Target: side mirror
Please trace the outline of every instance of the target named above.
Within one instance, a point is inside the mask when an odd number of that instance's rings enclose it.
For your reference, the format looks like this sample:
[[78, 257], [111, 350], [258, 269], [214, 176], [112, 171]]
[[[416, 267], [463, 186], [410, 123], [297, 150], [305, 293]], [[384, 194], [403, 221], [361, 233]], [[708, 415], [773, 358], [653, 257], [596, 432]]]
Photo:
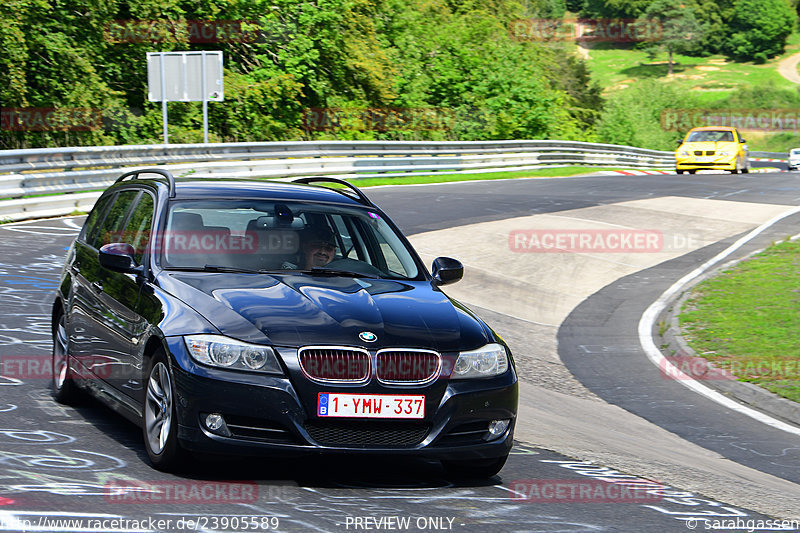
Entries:
[[746, 139], [742, 138], [740, 138], [740, 143], [746, 143]]
[[143, 269], [136, 264], [134, 257], [135, 251], [132, 245], [125, 243], [109, 243], [101, 247], [99, 251], [99, 263], [104, 267], [117, 272], [128, 273], [140, 273]]
[[438, 257], [433, 261], [432, 268], [433, 282], [435, 286], [441, 286], [457, 282], [462, 279], [464, 270], [462, 263], [455, 259], [447, 257]]

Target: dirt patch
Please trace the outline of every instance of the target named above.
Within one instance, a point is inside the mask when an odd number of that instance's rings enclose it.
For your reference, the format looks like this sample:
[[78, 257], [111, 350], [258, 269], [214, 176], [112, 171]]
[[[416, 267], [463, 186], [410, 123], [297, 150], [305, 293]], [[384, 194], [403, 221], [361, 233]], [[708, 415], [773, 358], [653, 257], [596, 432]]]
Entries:
[[673, 74], [673, 77], [676, 78], [686, 79], [697, 80], [704, 79], [706, 75], [702, 74], [696, 74], [692, 75], [688, 74]]
[[705, 71], [717, 71], [722, 70], [718, 67], [714, 66], [698, 66], [697, 65], [696, 70]]
[[798, 73], [798, 63], [800, 63], [800, 54], [795, 54], [780, 61], [778, 65], [778, 70], [779, 74], [789, 81], [800, 84], [800, 73]]
[[692, 91], [718, 92], [730, 91], [733, 89], [729, 87], [711, 87], [695, 86], [690, 89]]

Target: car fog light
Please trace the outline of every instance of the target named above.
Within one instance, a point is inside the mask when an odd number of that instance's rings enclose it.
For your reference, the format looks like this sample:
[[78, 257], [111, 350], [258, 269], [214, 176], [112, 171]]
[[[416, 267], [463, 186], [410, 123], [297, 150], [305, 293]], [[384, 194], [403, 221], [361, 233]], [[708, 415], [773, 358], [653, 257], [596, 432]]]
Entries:
[[207, 429], [216, 434], [228, 437], [232, 435], [231, 434], [228, 428], [222, 415], [214, 413], [206, 415], [205, 420], [205, 425]]
[[492, 440], [497, 438], [503, 434], [507, 429], [509, 427], [510, 421], [508, 418], [503, 420], [494, 420], [490, 423], [488, 433], [485, 440]]

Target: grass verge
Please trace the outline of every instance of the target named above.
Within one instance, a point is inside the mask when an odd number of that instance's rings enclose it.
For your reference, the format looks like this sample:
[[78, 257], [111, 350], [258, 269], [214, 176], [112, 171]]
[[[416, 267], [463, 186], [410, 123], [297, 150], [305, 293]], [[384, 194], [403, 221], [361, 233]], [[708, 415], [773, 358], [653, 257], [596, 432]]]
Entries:
[[740, 381], [751, 382], [790, 400], [800, 401], [800, 303], [800, 241], [784, 241], [771, 247], [696, 287], [685, 304], [679, 318], [684, 337], [696, 352], [716, 365], [732, 372]]
[[738, 88], [768, 85], [793, 91], [797, 87], [778, 73], [778, 62], [800, 50], [800, 34], [793, 34], [789, 39], [784, 53], [762, 64], [750, 62], [734, 62], [721, 55], [698, 57], [675, 54], [674, 76], [667, 78], [667, 53], [659, 53], [655, 59], [651, 59], [646, 52], [628, 44], [622, 45], [615, 43], [597, 43], [589, 49], [589, 65], [592, 79], [608, 93], [624, 89], [643, 79], [654, 78], [673, 84], [692, 94], [700, 105], [710, 104], [733, 94]]
[[[433, 175], [358, 179], [348, 178], [353, 184], [359, 187], [366, 187], [384, 185], [399, 185], [437, 183], [483, 180], [547, 177], [565, 177], [601, 171], [622, 170], [618, 168], [596, 167], [560, 167], [535, 170], [508, 172], [461, 174]], [[47, 196], [55, 196], [64, 193], [45, 193], [47, 194], [31, 195], [22, 198], [31, 198]], [[0, 225], [16, 221], [9, 219], [0, 219]], [[80, 211], [74, 211], [70, 216], [84, 213]], [[331, 187], [337, 187], [334, 185], [327, 185]], [[85, 193], [94, 191], [81, 191]]]
[[382, 185], [399, 185], [455, 182], [466, 181], [546, 177], [565, 177], [601, 171], [620, 170], [620, 168], [592, 167], [561, 167], [555, 168], [509, 172], [457, 174], [376, 178], [348, 178], [348, 180], [359, 187], [366, 187]]

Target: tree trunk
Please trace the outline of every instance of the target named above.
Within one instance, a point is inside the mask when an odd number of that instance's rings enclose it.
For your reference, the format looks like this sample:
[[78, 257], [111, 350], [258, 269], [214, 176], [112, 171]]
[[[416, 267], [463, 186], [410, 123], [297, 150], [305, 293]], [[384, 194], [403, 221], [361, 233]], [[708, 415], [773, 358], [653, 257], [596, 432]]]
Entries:
[[671, 77], [673, 76], [673, 53], [672, 48], [668, 48], [668, 76]]

